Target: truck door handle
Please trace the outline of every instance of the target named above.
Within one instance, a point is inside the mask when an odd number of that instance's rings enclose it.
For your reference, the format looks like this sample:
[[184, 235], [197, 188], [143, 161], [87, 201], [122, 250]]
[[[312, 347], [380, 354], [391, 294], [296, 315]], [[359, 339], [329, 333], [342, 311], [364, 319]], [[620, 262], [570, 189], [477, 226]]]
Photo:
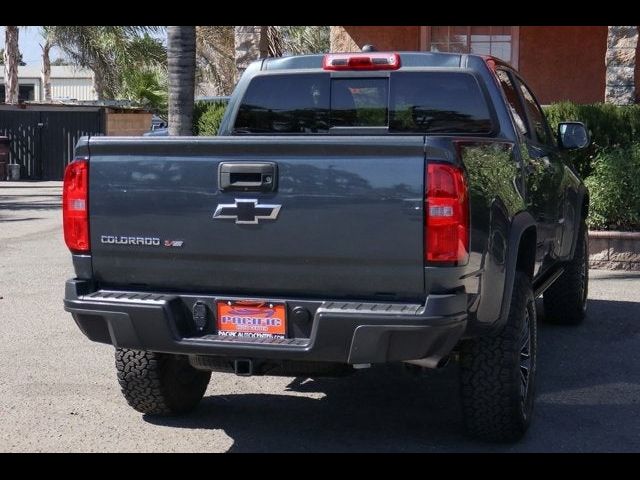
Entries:
[[270, 192], [275, 191], [277, 186], [278, 171], [276, 162], [258, 162], [254, 163], [240, 162], [223, 162], [219, 164], [218, 177], [219, 189], [222, 191], [243, 191]]

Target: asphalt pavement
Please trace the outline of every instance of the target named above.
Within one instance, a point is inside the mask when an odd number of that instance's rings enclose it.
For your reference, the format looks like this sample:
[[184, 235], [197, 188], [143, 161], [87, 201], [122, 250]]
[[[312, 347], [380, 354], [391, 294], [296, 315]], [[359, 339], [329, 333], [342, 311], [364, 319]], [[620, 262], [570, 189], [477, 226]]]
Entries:
[[533, 423], [524, 439], [513, 445], [486, 444], [465, 438], [461, 423], [456, 364], [420, 377], [395, 367], [376, 367], [345, 378], [242, 377], [214, 373], [205, 397], [197, 410], [188, 416], [159, 419], [142, 415], [129, 408], [120, 393], [116, 377], [112, 347], [94, 343], [84, 337], [62, 306], [65, 279], [73, 276], [71, 261], [61, 234], [60, 182], [0, 182], [0, 452], [228, 452], [324, 451], [389, 452], [640, 452], [640, 273], [591, 270], [588, 317], [581, 327], [561, 327], [540, 323], [537, 398]]

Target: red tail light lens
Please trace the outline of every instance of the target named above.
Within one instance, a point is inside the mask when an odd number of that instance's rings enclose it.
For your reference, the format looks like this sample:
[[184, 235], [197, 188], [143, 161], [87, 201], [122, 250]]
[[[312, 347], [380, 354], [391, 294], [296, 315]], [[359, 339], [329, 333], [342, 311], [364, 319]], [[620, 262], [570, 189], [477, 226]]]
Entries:
[[425, 204], [425, 260], [430, 262], [462, 264], [467, 262], [469, 249], [469, 228], [468, 195], [467, 186], [462, 169], [451, 165], [431, 163], [427, 167], [427, 182]]
[[88, 253], [90, 249], [88, 212], [88, 180], [89, 164], [87, 159], [77, 159], [68, 165], [65, 171], [63, 189], [63, 225], [65, 241], [68, 248], [74, 253]]
[[358, 54], [349, 53], [345, 54], [328, 54], [323, 57], [323, 70], [395, 70], [400, 68], [400, 56], [396, 53], [374, 53]]

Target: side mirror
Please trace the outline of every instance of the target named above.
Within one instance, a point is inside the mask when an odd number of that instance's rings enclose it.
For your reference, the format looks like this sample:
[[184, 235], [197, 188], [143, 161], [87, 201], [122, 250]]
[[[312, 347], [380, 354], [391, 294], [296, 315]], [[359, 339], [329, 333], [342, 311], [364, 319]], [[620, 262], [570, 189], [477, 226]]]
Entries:
[[558, 139], [560, 148], [570, 150], [577, 150], [586, 148], [590, 143], [590, 136], [584, 124], [580, 122], [561, 122], [558, 126]]

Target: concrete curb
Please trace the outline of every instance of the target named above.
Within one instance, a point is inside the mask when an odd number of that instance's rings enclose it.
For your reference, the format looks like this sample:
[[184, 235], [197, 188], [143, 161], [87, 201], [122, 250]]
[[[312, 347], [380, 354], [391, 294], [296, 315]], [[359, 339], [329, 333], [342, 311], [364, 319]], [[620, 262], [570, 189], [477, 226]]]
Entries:
[[589, 263], [591, 268], [617, 270], [640, 271], [640, 232], [598, 231], [589, 231]]

